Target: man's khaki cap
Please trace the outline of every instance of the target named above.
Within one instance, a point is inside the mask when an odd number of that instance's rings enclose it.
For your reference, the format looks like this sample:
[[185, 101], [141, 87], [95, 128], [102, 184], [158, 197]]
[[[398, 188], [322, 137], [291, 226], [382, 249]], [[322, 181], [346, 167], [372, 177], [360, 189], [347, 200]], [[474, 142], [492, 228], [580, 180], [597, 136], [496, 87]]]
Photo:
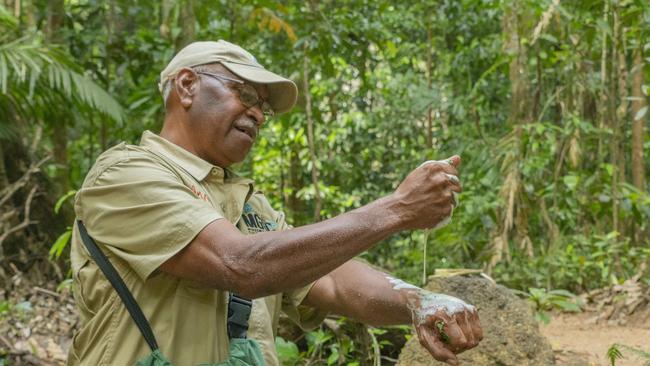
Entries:
[[290, 110], [296, 102], [298, 90], [294, 82], [269, 71], [259, 64], [253, 55], [237, 45], [221, 40], [216, 42], [212, 41], [195, 42], [188, 45], [178, 52], [161, 73], [159, 86], [160, 92], [167, 81], [174, 78], [180, 69], [184, 67], [193, 67], [206, 64], [217, 63], [221, 64], [234, 74], [247, 81], [266, 85], [269, 92], [268, 102], [276, 113], [281, 113]]

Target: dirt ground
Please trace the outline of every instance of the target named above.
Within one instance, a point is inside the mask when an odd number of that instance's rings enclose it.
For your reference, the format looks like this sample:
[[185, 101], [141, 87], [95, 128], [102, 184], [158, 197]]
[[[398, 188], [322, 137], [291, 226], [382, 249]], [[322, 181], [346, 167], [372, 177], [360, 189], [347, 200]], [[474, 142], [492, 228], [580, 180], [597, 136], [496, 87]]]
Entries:
[[[594, 313], [566, 314], [555, 314], [548, 325], [540, 325], [541, 333], [548, 338], [554, 351], [557, 365], [568, 366], [601, 366], [610, 365], [605, 353], [612, 344], [617, 343], [650, 352], [650, 307], [627, 320], [625, 325], [594, 324]], [[616, 362], [616, 366], [644, 366], [644, 360], [635, 356], [632, 352], [621, 349], [624, 358]]]

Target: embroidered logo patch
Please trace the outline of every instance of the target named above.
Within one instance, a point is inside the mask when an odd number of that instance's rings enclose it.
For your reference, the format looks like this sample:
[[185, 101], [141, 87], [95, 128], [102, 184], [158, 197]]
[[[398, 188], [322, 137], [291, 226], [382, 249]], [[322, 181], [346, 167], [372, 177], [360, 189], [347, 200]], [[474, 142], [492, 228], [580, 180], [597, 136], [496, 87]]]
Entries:
[[255, 212], [250, 204], [245, 203], [243, 209], [242, 218], [244, 223], [247, 227], [249, 232], [253, 233], [257, 233], [267, 231], [274, 231], [277, 227], [277, 223], [272, 221], [264, 220]]

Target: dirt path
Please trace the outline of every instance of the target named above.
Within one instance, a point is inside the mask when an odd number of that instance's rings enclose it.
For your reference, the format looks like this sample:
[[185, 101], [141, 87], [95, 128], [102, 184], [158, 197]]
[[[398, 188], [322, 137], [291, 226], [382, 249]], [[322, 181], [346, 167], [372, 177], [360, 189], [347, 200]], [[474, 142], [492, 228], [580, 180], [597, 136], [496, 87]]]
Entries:
[[[626, 325], [594, 324], [592, 319], [595, 315], [588, 313], [572, 315], [560, 314], [554, 316], [549, 325], [540, 325], [541, 331], [549, 340], [555, 352], [557, 364], [564, 366], [605, 366], [610, 364], [606, 357], [607, 350], [614, 342], [650, 352], [650, 311], [646, 314], [637, 316], [633, 319], [629, 319]], [[623, 349], [624, 358], [616, 362], [616, 366], [644, 366], [644, 361], [630, 352]]]

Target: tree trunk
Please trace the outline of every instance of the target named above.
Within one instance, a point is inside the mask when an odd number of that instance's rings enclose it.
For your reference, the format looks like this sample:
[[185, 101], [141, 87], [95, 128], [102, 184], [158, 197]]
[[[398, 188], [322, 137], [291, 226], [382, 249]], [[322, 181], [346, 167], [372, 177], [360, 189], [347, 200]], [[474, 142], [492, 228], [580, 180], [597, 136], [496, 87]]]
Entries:
[[[112, 55], [112, 50], [114, 46], [115, 37], [114, 36], [116, 29], [116, 21], [117, 21], [115, 13], [116, 4], [115, 0], [109, 0], [107, 5], [108, 7], [106, 14], [106, 39], [104, 63], [105, 73], [105, 90], [110, 93], [111, 91], [111, 82], [112, 78], [111, 74], [112, 62], [111, 63]], [[108, 117], [103, 114], [100, 118], [100, 141], [101, 151], [105, 151], [108, 146], [109, 125], [110, 121]]]
[[65, 11], [64, 6], [64, 0], [51, 0], [47, 2], [47, 21], [45, 29], [45, 35], [48, 41], [60, 43], [61, 39], [59, 31], [62, 26], [64, 18]]
[[229, 25], [229, 40], [232, 42], [237, 42], [236, 26], [241, 20], [238, 16], [238, 10], [237, 12], [238, 2], [236, 1], [228, 1], [228, 17], [230, 22]]
[[312, 110], [311, 97], [309, 81], [309, 59], [307, 53], [307, 43], [305, 43], [303, 59], [303, 84], [305, 99], [305, 108], [308, 131], [308, 142], [312, 166], [311, 173], [311, 177], [314, 190], [314, 198], [315, 204], [313, 217], [315, 221], [320, 221], [320, 214], [322, 207], [322, 201], [319, 186], [319, 176], [314, 138], [314, 132]]
[[[645, 180], [645, 164], [643, 151], [643, 147], [645, 139], [644, 132], [644, 126], [648, 119], [648, 108], [647, 99], [643, 93], [642, 89], [644, 84], [644, 71], [643, 44], [641, 41], [639, 45], [634, 51], [632, 89], [632, 94], [633, 98], [631, 111], [632, 121], [632, 149], [631, 153], [632, 167], [632, 184], [642, 192], [645, 192], [646, 181]], [[643, 231], [636, 222], [634, 228], [633, 241], [637, 244], [643, 243], [645, 238], [647, 238], [648, 231]]]
[[[431, 24], [429, 21], [427, 24], [427, 36], [426, 59], [426, 75], [427, 85], [430, 92], [432, 85], [432, 55], [431, 55], [433, 46], [432, 45], [432, 35]], [[426, 135], [427, 139], [427, 149], [433, 149], [433, 137], [432, 114], [432, 108], [430, 104], [427, 110], [427, 131]]]
[[505, 48], [506, 53], [512, 55], [512, 59], [509, 65], [509, 79], [511, 83], [511, 92], [510, 109], [508, 121], [512, 126], [526, 120], [528, 115], [528, 82], [526, 76], [526, 51], [525, 46], [521, 43], [520, 34], [521, 28], [519, 19], [521, 15], [518, 6], [517, 1], [513, 1], [505, 13], [502, 26], [503, 31], [507, 38]]
[[196, 36], [196, 31], [195, 27], [196, 19], [194, 11], [194, 4], [193, 0], [184, 0], [181, 5], [180, 12], [180, 16], [178, 20], [181, 28], [181, 31], [176, 40], [175, 46], [177, 51], [181, 49], [187, 45], [195, 40]]
[[[69, 173], [67, 145], [68, 141], [67, 118], [65, 115], [56, 116], [59, 124], [53, 127], [53, 144], [54, 162], [57, 167], [57, 177], [58, 195], [62, 195], [69, 190]], [[62, 44], [62, 39], [60, 29], [62, 28], [64, 17], [64, 0], [52, 0], [47, 3], [47, 22], [45, 28], [45, 38], [51, 44]]]
[[[620, 130], [627, 114], [628, 105], [627, 78], [627, 71], [624, 46], [625, 45], [621, 22], [619, 14], [620, 9], [617, 5], [613, 10], [614, 24], [612, 51], [612, 77], [610, 86], [611, 90], [610, 95], [610, 110], [612, 114], [610, 127], [612, 131], [612, 137], [610, 141], [610, 156], [613, 169], [611, 184], [612, 194], [612, 227], [613, 231], [622, 231], [619, 222], [619, 185], [624, 182], [625, 174], [625, 166], [621, 157], [620, 140], [621, 142]], [[616, 97], [613, 96], [618, 96], [618, 107], [616, 104]]]
[[[601, 89], [599, 114], [600, 114], [598, 129], [603, 130], [608, 125], [609, 117], [608, 98], [609, 100], [608, 89], [608, 77], [609, 75], [607, 71], [608, 47], [607, 43], [608, 33], [606, 29], [603, 29], [601, 36], [602, 40], [601, 49], [601, 66], [600, 70], [601, 84]], [[598, 139], [597, 158], [599, 163], [603, 162], [604, 151], [604, 141], [605, 135], [601, 133]], [[604, 1], [603, 23], [609, 25], [609, 0]]]
[[493, 244], [493, 254], [488, 266], [488, 270], [502, 259], [509, 259], [509, 238], [511, 231], [515, 228], [517, 235], [517, 240], [526, 253], [532, 254], [532, 245], [527, 232], [527, 217], [522, 196], [522, 177], [518, 165], [521, 158], [523, 125], [529, 120], [529, 88], [526, 71], [526, 48], [521, 42], [520, 34], [525, 34], [520, 21], [522, 16], [518, 1], [514, 0], [509, 3], [504, 13], [502, 21], [502, 31], [506, 38], [504, 45], [504, 52], [512, 57], [509, 66], [509, 78], [511, 85], [511, 96], [508, 123], [512, 128], [512, 132], [506, 139], [507, 148], [509, 152], [502, 162], [502, 173], [505, 178], [500, 189], [499, 196], [502, 202], [499, 227], [496, 232], [492, 232]]
[[[648, 115], [647, 110], [648, 106], [646, 98], [642, 91], [644, 83], [644, 64], [642, 52], [643, 45], [639, 45], [634, 54], [634, 64], [633, 68], [634, 72], [632, 90], [632, 95], [634, 99], [632, 103], [632, 112], [631, 114], [633, 119], [632, 136], [632, 178], [634, 186], [640, 190], [645, 192], [645, 163], [643, 155], [644, 133], [644, 126], [648, 119]], [[640, 111], [645, 110], [645, 113]]]
[[0, 140], [0, 192], [6, 188], [9, 184], [9, 179], [7, 174], [6, 163], [5, 165], [4, 145], [3, 141]]
[[170, 0], [161, 0], [161, 17], [160, 21], [159, 32], [162, 37], [167, 39], [171, 39], [171, 17], [172, 10], [174, 6], [174, 1]]
[[35, 28], [37, 25], [36, 14], [36, 6], [33, 1], [23, 1], [22, 10], [22, 18], [19, 20], [21, 24], [22, 29], [27, 28]]
[[303, 206], [302, 202], [298, 197], [297, 193], [302, 189], [301, 168], [299, 153], [300, 148], [297, 143], [293, 142], [290, 147], [289, 168], [289, 182], [290, 192], [287, 198], [287, 206], [288, 210], [287, 215], [291, 215], [291, 223], [296, 226], [298, 226], [304, 222], [300, 219], [300, 215], [303, 210]]

